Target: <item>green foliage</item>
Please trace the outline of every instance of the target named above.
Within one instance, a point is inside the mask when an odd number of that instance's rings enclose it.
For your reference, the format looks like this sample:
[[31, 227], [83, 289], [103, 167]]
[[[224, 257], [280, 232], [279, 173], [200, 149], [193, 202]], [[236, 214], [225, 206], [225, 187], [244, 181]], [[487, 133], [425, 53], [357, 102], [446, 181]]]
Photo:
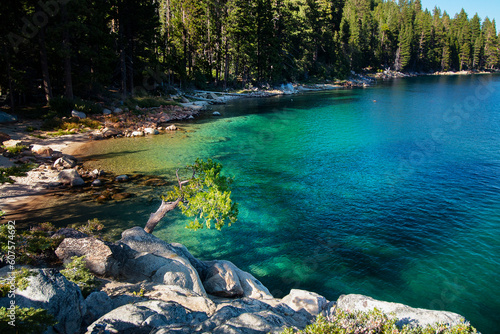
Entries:
[[91, 101], [81, 100], [82, 99], [78, 99], [74, 101], [74, 105], [73, 109], [80, 112], [84, 112], [87, 115], [98, 114], [102, 113], [103, 109], [102, 105], [99, 104]]
[[62, 135], [73, 134], [67, 130], [77, 129], [81, 129], [87, 127], [94, 129], [100, 128], [101, 124], [99, 121], [88, 118], [83, 119], [75, 118], [68, 118], [64, 120], [57, 117], [46, 120], [42, 126], [43, 129], [48, 131], [53, 130], [57, 130], [57, 133], [49, 133], [46, 135], [53, 136], [58, 136]]
[[7, 213], [5, 211], [1, 210], [0, 211], [0, 218], [2, 217]]
[[63, 97], [53, 97], [49, 102], [50, 111], [52, 112], [52, 115], [62, 116], [66, 116], [71, 113], [71, 112], [74, 107], [74, 100]]
[[16, 305], [14, 310], [15, 318], [15, 327], [10, 325], [9, 322], [13, 320], [10, 316], [10, 310], [4, 307], [0, 308], [0, 332], [5, 334], [10, 333], [29, 333], [40, 334], [46, 331], [47, 327], [55, 325], [57, 322], [53, 316], [45, 309], [25, 308], [21, 308]]
[[16, 155], [20, 153], [24, 150], [28, 148], [27, 147], [26, 145], [15, 145], [17, 146], [6, 147], [2, 147], [6, 150], [12, 154]]
[[[7, 257], [9, 240], [14, 242], [16, 247], [16, 264], [33, 264], [40, 260], [49, 259], [54, 256], [54, 252], [64, 237], [53, 238], [50, 236], [54, 229], [53, 225], [43, 224], [41, 228], [35, 228], [28, 231], [17, 231], [13, 234], [9, 233], [8, 225], [0, 225], [0, 257], [3, 259]], [[13, 240], [8, 237], [11, 235], [15, 236]]]
[[6, 279], [2, 279], [0, 282], [0, 297], [6, 297], [11, 289], [11, 285], [12, 286], [21, 291], [26, 289], [29, 285], [29, 277], [35, 277], [38, 273], [32, 271], [26, 268], [22, 268], [21, 270], [14, 270], [12, 273], [13, 280], [12, 285], [10, 280]]
[[90, 101], [79, 99], [70, 99], [63, 97], [53, 97], [49, 102], [50, 112], [49, 116], [68, 116], [72, 110], [83, 112], [88, 115], [102, 113], [103, 108], [100, 104]]
[[95, 235], [97, 231], [98, 232], [101, 231], [104, 227], [104, 225], [96, 218], [95, 218], [91, 220], [88, 220], [86, 224], [82, 225], [75, 224], [71, 225], [71, 227], [83, 233], [90, 235]]
[[195, 217], [194, 221], [189, 224], [188, 228], [196, 230], [205, 227], [210, 228], [213, 220], [215, 223], [215, 228], [219, 230], [228, 222], [228, 226], [237, 221], [238, 211], [238, 205], [231, 200], [231, 187], [233, 179], [221, 175], [222, 165], [209, 159], [206, 162], [197, 158], [196, 163], [187, 167], [193, 171], [193, 177], [181, 188], [177, 187], [164, 198], [165, 201], [173, 201], [179, 198], [183, 199], [179, 205], [183, 213], [189, 217]]
[[170, 105], [180, 105], [176, 102], [167, 100], [163, 98], [159, 97], [137, 97], [133, 98], [130, 98], [125, 101], [125, 105], [131, 110], [135, 110], [135, 107], [138, 106], [141, 108], [151, 108]]
[[401, 328], [397, 327], [395, 318], [387, 315], [376, 309], [368, 312], [346, 312], [337, 308], [332, 318], [328, 320], [320, 315], [313, 324], [309, 325], [302, 331], [295, 331], [289, 328], [284, 331], [283, 334], [355, 334], [449, 334], [462, 334], [477, 333], [476, 329], [468, 324], [463, 324], [452, 326], [441, 324], [413, 327], [406, 325]]
[[87, 297], [90, 293], [94, 291], [100, 286], [100, 282], [96, 278], [89, 270], [85, 265], [85, 256], [77, 257], [73, 257], [71, 262], [65, 265], [65, 270], [61, 270], [61, 274], [63, 274], [68, 280], [77, 284], [80, 288], [84, 297]]
[[16, 182], [10, 177], [13, 176], [20, 176], [18, 177], [26, 176], [26, 173], [33, 168], [34, 168], [34, 165], [30, 164], [24, 164], [24, 165], [8, 167], [4, 168], [0, 168], [0, 184], [7, 183], [12, 183]]

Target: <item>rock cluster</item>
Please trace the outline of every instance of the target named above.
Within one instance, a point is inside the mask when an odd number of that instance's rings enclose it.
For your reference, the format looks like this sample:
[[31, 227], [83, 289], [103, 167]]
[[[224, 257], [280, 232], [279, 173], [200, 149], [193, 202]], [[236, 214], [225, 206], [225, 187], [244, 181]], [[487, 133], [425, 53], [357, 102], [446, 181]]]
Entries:
[[[320, 314], [328, 316], [337, 308], [350, 311], [367, 311], [376, 307], [384, 312], [393, 312], [401, 324], [424, 325], [429, 323], [442, 322], [454, 325], [463, 322], [462, 317], [456, 313], [416, 309], [400, 304], [378, 301], [366, 296], [356, 295], [341, 296], [336, 302], [331, 302], [316, 293], [295, 289], [282, 299], [277, 299], [252, 275], [239, 269], [230, 261], [201, 261], [192, 256], [184, 246], [165, 242], [146, 232], [140, 226], [123, 232], [121, 240], [115, 243], [105, 242], [71, 229], [62, 229], [56, 235], [66, 236], [55, 252], [62, 261], [69, 262], [72, 256], [86, 256], [86, 265], [96, 275], [109, 279], [101, 291], [92, 292], [85, 300], [76, 284], [70, 282], [55, 269], [35, 269], [27, 290], [16, 290], [18, 305], [22, 307], [34, 307], [47, 309], [59, 321], [52, 330], [61, 333], [159, 333], [277, 333], [288, 327], [303, 329]], [[0, 298], [0, 306], [6, 305], [8, 298]]]
[[172, 106], [164, 106], [166, 107], [153, 108], [146, 110], [138, 109], [144, 114], [136, 115], [131, 112], [118, 113], [112, 114], [107, 108], [105, 115], [96, 118], [104, 124], [103, 128], [93, 131], [90, 136], [96, 140], [114, 137], [140, 137], [150, 135], [155, 135], [159, 134], [164, 130], [169, 131], [178, 129], [174, 125], [170, 125], [166, 129], [164, 124], [178, 120], [185, 120], [192, 119], [198, 114], [198, 110], [186, 107]]

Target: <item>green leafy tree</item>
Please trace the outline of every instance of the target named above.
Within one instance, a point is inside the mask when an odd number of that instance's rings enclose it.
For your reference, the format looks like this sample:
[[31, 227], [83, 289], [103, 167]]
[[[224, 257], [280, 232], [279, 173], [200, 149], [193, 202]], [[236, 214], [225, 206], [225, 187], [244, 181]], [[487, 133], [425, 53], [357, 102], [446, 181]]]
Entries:
[[237, 203], [234, 203], [231, 198], [231, 190], [232, 178], [221, 176], [222, 165], [209, 159], [205, 161], [199, 159], [192, 165], [187, 166], [192, 172], [191, 178], [187, 180], [181, 181], [178, 171], [176, 172], [178, 184], [175, 188], [162, 198], [162, 202], [159, 208], [156, 212], [151, 214], [149, 219], [144, 229], [147, 233], [152, 233], [155, 227], [168, 212], [178, 207], [182, 210], [182, 213], [189, 217], [195, 217], [188, 227], [196, 230], [202, 228], [205, 224], [207, 228], [211, 228], [212, 222], [215, 222], [215, 228], [220, 230], [227, 222], [229, 226], [237, 220], [238, 210]]

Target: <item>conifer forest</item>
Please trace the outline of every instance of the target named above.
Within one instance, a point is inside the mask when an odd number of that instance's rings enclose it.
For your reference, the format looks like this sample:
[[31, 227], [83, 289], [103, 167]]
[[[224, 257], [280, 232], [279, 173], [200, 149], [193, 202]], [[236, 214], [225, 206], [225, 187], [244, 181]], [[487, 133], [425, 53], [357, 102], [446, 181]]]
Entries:
[[0, 91], [2, 96], [9, 96], [13, 103], [48, 100], [54, 96], [90, 98], [112, 88], [124, 96], [176, 87], [194, 87], [220, 89], [291, 82], [304, 82], [348, 77], [352, 72], [377, 71], [388, 69], [405, 72], [467, 71], [490, 70], [499, 67], [499, 38], [494, 19], [482, 18], [472, 12], [448, 13], [440, 8], [424, 9], [418, 0], [225, 0], [21, 0], [3, 1], [0, 13]]

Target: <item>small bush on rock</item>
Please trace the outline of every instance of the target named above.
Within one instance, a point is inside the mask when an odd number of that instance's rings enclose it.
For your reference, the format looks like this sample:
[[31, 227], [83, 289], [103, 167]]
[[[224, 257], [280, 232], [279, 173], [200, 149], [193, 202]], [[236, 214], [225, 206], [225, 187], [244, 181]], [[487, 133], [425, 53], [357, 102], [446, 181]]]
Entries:
[[[10, 310], [4, 307], [0, 307], [0, 333], [31, 333], [40, 334], [46, 331], [47, 327], [55, 325], [57, 323], [52, 315], [44, 309], [26, 308], [21, 308], [16, 305], [14, 310]], [[11, 316], [13, 312], [15, 318]], [[15, 323], [15, 326], [10, 325]]]
[[100, 282], [96, 278], [89, 270], [85, 265], [85, 256], [80, 257], [72, 257], [72, 261], [64, 266], [67, 269], [61, 270], [61, 274], [63, 274], [68, 280], [77, 284], [80, 288], [85, 299], [89, 294], [95, 290], [100, 286]]
[[16, 264], [35, 264], [40, 261], [54, 259], [55, 255], [54, 252], [63, 239], [63, 237], [55, 238], [51, 238], [50, 234], [56, 229], [50, 224], [46, 223], [41, 226], [28, 231], [19, 231], [13, 235], [14, 241], [10, 237], [9, 230], [7, 225], [0, 226], [0, 259], [3, 261], [7, 257], [9, 241], [14, 242], [16, 246]]
[[327, 319], [322, 316], [318, 316], [315, 322], [307, 327], [303, 330], [298, 332], [291, 329], [287, 329], [281, 334], [355, 334], [449, 334], [462, 334], [477, 333], [476, 329], [469, 324], [465, 324], [453, 326], [442, 324], [412, 327], [406, 325], [401, 328], [396, 327], [396, 319], [387, 315], [376, 309], [369, 312], [347, 312], [337, 309], [331, 319]]

